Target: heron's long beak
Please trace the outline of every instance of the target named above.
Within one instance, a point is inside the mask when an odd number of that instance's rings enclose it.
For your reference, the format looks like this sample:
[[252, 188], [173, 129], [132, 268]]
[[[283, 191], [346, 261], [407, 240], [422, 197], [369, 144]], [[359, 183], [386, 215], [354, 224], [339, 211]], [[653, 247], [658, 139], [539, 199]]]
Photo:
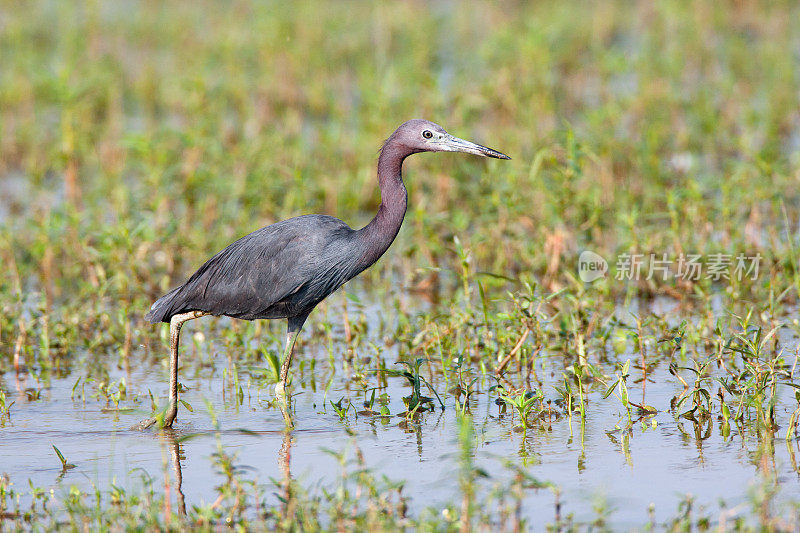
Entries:
[[481, 156], [508, 160], [512, 158], [496, 150], [446, 134], [445, 138], [439, 143], [440, 148], [444, 151], [464, 152]]

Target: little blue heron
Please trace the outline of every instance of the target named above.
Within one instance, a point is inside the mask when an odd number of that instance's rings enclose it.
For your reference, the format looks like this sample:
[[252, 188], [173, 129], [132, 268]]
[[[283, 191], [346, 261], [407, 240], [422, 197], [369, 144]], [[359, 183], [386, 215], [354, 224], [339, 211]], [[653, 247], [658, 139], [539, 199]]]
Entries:
[[[201, 266], [185, 283], [158, 299], [145, 317], [151, 323], [164, 322], [170, 324], [170, 403], [163, 419], [163, 427], [171, 427], [177, 415], [178, 389], [178, 353], [180, 330], [186, 321], [207, 315], [226, 316], [246, 320], [288, 318], [288, 330], [276, 393], [283, 398], [296, 337], [311, 311], [326, 297], [377, 261], [391, 245], [401, 226], [407, 207], [407, 192], [402, 179], [402, 163], [410, 155], [422, 152], [462, 152], [500, 159], [511, 159], [500, 152], [450, 135], [439, 125], [425, 120], [415, 119], [404, 123], [384, 142], [378, 161], [378, 180], [382, 202], [373, 220], [360, 230], [354, 230], [337, 218], [324, 215], [303, 215], [266, 226], [232, 243]], [[138, 429], [146, 429], [159, 420], [155, 417], [138, 424]]]

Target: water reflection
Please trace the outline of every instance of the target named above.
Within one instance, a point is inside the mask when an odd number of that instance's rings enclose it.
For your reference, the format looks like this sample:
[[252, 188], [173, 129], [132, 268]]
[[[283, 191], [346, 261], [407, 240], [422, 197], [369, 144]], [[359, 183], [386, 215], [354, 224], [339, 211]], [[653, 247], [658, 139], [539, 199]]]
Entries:
[[178, 506], [178, 513], [182, 516], [186, 516], [186, 508], [185, 497], [182, 486], [183, 482], [182, 467], [181, 459], [185, 459], [184, 451], [181, 444], [177, 439], [173, 430], [169, 429], [164, 431], [164, 438], [169, 446], [175, 479], [174, 480]]
[[[187, 460], [184, 443], [188, 436], [182, 436], [172, 429], [165, 429], [160, 432], [159, 439], [168, 450], [174, 478], [171, 485], [175, 492], [178, 515], [186, 516], [186, 496], [183, 489], [183, 461]], [[276, 456], [278, 469], [281, 474], [281, 506], [283, 518], [287, 518], [292, 512], [287, 506], [291, 501], [293, 481], [291, 471], [292, 448], [294, 441], [291, 427], [287, 426], [284, 430], [280, 447]], [[169, 493], [170, 484], [166, 482], [165, 517], [168, 517], [171, 511], [170, 506], [171, 501]], [[62, 471], [60, 478], [64, 476]]]
[[282, 480], [282, 518], [287, 519], [293, 514], [289, 506], [293, 500], [291, 492], [292, 485], [291, 468], [291, 449], [293, 442], [293, 437], [290, 429], [288, 426], [284, 431], [283, 438], [278, 456], [278, 463], [283, 475]]

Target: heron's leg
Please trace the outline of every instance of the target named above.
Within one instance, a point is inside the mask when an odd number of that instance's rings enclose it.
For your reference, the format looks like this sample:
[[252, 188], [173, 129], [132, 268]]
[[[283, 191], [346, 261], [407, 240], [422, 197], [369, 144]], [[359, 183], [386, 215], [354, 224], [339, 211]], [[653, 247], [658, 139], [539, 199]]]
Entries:
[[292, 357], [295, 341], [310, 311], [301, 315], [288, 318], [288, 323], [286, 345], [284, 350], [280, 373], [280, 381], [276, 384], [275, 391], [277, 396], [284, 398], [286, 393], [287, 379]]
[[[164, 428], [170, 428], [175, 419], [177, 414], [178, 392], [178, 355], [180, 332], [183, 325], [186, 321], [207, 315], [208, 313], [200, 311], [190, 311], [190, 312], [178, 314], [173, 316], [170, 321], [170, 380], [169, 407], [164, 416], [163, 425]], [[141, 430], [147, 429], [158, 421], [158, 417], [154, 417], [143, 421], [133, 428]]]
[[198, 311], [189, 311], [172, 317], [170, 323], [170, 345], [171, 349], [170, 364], [170, 405], [164, 419], [164, 428], [172, 427], [172, 424], [177, 414], [178, 392], [178, 353], [181, 328], [186, 321], [204, 316], [208, 313]]
[[294, 345], [299, 331], [289, 331], [287, 334], [286, 343], [282, 358], [282, 362], [279, 376], [280, 380], [275, 386], [276, 395], [283, 397], [285, 394], [289, 369], [290, 368]]

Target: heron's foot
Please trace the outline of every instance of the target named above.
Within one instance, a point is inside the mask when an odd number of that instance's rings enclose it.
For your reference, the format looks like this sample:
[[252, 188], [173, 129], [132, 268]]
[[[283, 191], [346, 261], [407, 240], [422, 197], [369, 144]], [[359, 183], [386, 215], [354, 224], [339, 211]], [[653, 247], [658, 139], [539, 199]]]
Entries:
[[161, 428], [167, 429], [167, 428], [171, 429], [174, 421], [177, 415], [177, 407], [174, 403], [164, 416], [164, 422]]
[[156, 425], [163, 429], [172, 428], [172, 425], [177, 415], [177, 407], [173, 406], [164, 413], [163, 416], [159, 415], [146, 419], [131, 427], [132, 430], [144, 431]]
[[154, 417], [147, 419], [143, 420], [129, 429], [139, 431], [144, 431], [148, 429], [154, 425], [158, 423], [158, 417]]

